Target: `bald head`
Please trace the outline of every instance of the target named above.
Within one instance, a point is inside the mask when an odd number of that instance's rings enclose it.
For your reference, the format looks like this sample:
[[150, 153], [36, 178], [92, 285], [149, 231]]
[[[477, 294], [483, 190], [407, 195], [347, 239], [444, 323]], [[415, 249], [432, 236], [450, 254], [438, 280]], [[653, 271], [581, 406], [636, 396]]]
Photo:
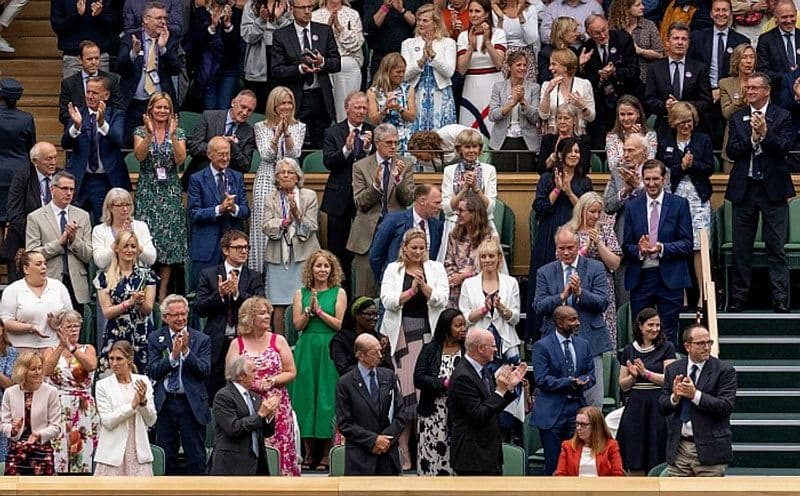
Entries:
[[555, 308], [552, 316], [557, 330], [562, 335], [568, 337], [578, 331], [580, 327], [580, 322], [577, 310], [576, 309], [568, 305], [562, 305]]
[[491, 332], [485, 329], [477, 328], [473, 328], [468, 331], [465, 343], [467, 353], [470, 357], [481, 365], [485, 365], [491, 361], [494, 355], [495, 345], [494, 337]]
[[30, 160], [41, 174], [45, 176], [51, 176], [55, 173], [57, 162], [57, 148], [52, 144], [45, 141], [39, 141], [30, 149]]
[[638, 133], [634, 133], [627, 137], [623, 144], [623, 162], [629, 166], [637, 166], [637, 167], [643, 163], [647, 157], [647, 154], [649, 143], [644, 135]]
[[209, 141], [207, 147], [207, 155], [212, 166], [218, 171], [222, 171], [228, 167], [230, 160], [230, 144], [223, 136], [216, 136]]
[[380, 343], [376, 337], [368, 333], [362, 333], [355, 339], [354, 350], [358, 361], [366, 368], [371, 369], [375, 367], [380, 363], [382, 356]]

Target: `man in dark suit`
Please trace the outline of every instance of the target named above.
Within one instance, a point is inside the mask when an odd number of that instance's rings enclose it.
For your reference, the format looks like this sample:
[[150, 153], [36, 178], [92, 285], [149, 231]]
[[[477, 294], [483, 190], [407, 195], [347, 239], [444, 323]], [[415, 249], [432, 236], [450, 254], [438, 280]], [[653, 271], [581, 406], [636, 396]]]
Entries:
[[177, 109], [177, 99], [172, 77], [180, 74], [182, 67], [177, 55], [179, 46], [179, 42], [176, 36], [172, 36], [167, 27], [167, 12], [163, 4], [156, 2], [150, 2], [145, 7], [142, 20], [142, 31], [121, 37], [116, 69], [121, 79], [120, 90], [122, 97], [121, 103], [125, 111], [125, 121], [123, 133], [126, 147], [132, 147], [133, 130], [142, 123], [142, 116], [146, 113], [149, 98], [157, 91], [168, 93], [173, 103], [173, 109]]
[[[604, 267], [601, 262], [577, 255], [580, 245], [578, 235], [570, 226], [560, 226], [555, 235], [556, 255], [558, 259], [543, 266], [537, 270], [536, 290], [533, 302], [533, 310], [543, 318], [542, 336], [548, 335], [556, 330], [556, 324], [551, 316], [558, 306], [569, 305], [576, 310], [580, 319], [580, 336], [588, 341], [596, 375], [602, 378], [603, 371], [602, 354], [613, 349], [603, 315], [609, 303], [608, 298], [609, 288]], [[585, 395], [588, 404], [602, 409], [603, 381], [597, 381], [594, 386], [586, 390]]]
[[[667, 57], [650, 64], [647, 69], [647, 78], [645, 94], [645, 105], [649, 113], [657, 115], [655, 130], [660, 133], [671, 131], [667, 119], [668, 112], [677, 101], [686, 101], [694, 105], [699, 115], [705, 116], [712, 103], [712, 96], [707, 67], [704, 63], [686, 57], [689, 45], [689, 28], [685, 23], [676, 22], [669, 27], [666, 45]], [[701, 119], [701, 128], [706, 131], [709, 126], [705, 119]]]
[[[346, 248], [347, 240], [356, 211], [353, 195], [353, 186], [352, 169], [353, 163], [365, 157], [374, 151], [372, 136], [373, 126], [365, 121], [367, 110], [367, 95], [361, 91], [348, 94], [345, 100], [346, 119], [325, 130], [323, 149], [323, 163], [330, 172], [324, 191], [320, 209], [327, 214], [327, 249], [339, 258], [344, 274], [351, 274], [352, 255]], [[345, 279], [345, 284], [349, 285], [349, 279]], [[348, 287], [348, 295], [352, 293]]]
[[182, 446], [186, 461], [186, 474], [199, 475], [206, 473], [206, 456], [204, 444], [206, 426], [211, 419], [205, 382], [210, 372], [210, 340], [205, 334], [188, 327], [188, 301], [182, 296], [171, 294], [161, 302], [161, 314], [166, 325], [148, 334], [148, 375], [153, 383], [155, 405], [158, 415], [156, 426], [156, 443], [165, 450], [165, 468], [168, 475], [178, 474], [178, 446]]
[[398, 441], [406, 422], [401, 409], [401, 395], [394, 371], [378, 366], [382, 358], [380, 342], [371, 334], [361, 334], [356, 339], [354, 347], [358, 364], [355, 368], [338, 379], [336, 390], [336, 414], [339, 430], [345, 438], [345, 475], [399, 475], [401, 468]]
[[760, 214], [763, 224], [763, 230], [768, 262], [774, 310], [780, 313], [788, 312], [788, 295], [789, 273], [784, 247], [787, 239], [788, 221], [788, 206], [787, 199], [796, 196], [786, 158], [792, 143], [791, 117], [788, 112], [770, 101], [770, 88], [769, 77], [762, 73], [755, 73], [749, 77], [745, 92], [749, 104], [732, 115], [729, 121], [729, 140], [726, 151], [729, 157], [734, 163], [724, 197], [732, 203], [733, 257], [734, 268], [727, 310], [735, 312], [744, 309], [750, 286], [752, 251]]
[[272, 75], [277, 83], [288, 87], [294, 93], [296, 104], [296, 118], [307, 125], [306, 136], [310, 143], [312, 149], [322, 149], [324, 131], [336, 118], [331, 82], [328, 74], [340, 72], [340, 57], [331, 26], [311, 21], [311, 14], [316, 5], [315, 0], [291, 0], [294, 23], [274, 31], [272, 47]]
[[628, 202], [625, 211], [623, 250], [627, 265], [625, 277], [625, 285], [630, 294], [631, 315], [637, 315], [644, 307], [657, 307], [665, 334], [678, 347], [678, 317], [683, 304], [684, 289], [691, 286], [688, 263], [693, 255], [693, 233], [688, 201], [683, 198], [664, 191], [666, 168], [662, 162], [652, 159], [646, 161], [642, 169], [643, 182], [646, 193]]
[[250, 213], [242, 174], [229, 169], [230, 155], [230, 145], [225, 138], [218, 136], [209, 141], [207, 154], [210, 161], [210, 165], [190, 178], [188, 194], [188, 212], [191, 225], [190, 256], [192, 263], [192, 286], [196, 286], [200, 273], [206, 268], [218, 265], [221, 260], [220, 241], [225, 231], [232, 229], [241, 229], [242, 221], [248, 217]]
[[583, 391], [594, 386], [599, 375], [595, 372], [589, 342], [575, 334], [582, 327], [577, 311], [569, 305], [560, 305], [553, 311], [552, 319], [555, 324], [555, 331], [542, 338], [533, 345], [532, 362], [537, 391], [535, 407], [530, 420], [531, 426], [538, 427], [545, 457], [544, 475], [552, 475], [556, 468], [562, 441], [571, 437], [575, 430], [575, 417], [579, 408], [586, 405]]
[[430, 260], [436, 260], [441, 242], [443, 230], [443, 223], [438, 219], [441, 209], [442, 196], [439, 187], [431, 184], [420, 184], [414, 188], [414, 202], [411, 208], [401, 211], [388, 213], [377, 228], [369, 254], [370, 264], [376, 283], [379, 287], [383, 272], [389, 263], [396, 260], [406, 232], [413, 228], [421, 229], [426, 233], [429, 257]]
[[13, 176], [8, 195], [7, 208], [9, 221], [5, 239], [5, 256], [10, 260], [8, 276], [9, 282], [13, 282], [23, 275], [16, 272], [16, 267], [13, 260], [18, 250], [25, 247], [27, 215], [49, 203], [52, 198], [50, 186], [57, 167], [58, 153], [56, 147], [48, 142], [38, 142], [30, 149], [31, 164], [26, 170]]
[[713, 344], [707, 329], [698, 324], [693, 324], [685, 329], [682, 340], [688, 356], [672, 363], [666, 367], [659, 405], [660, 412], [667, 417], [668, 429], [666, 456], [669, 476], [703, 476], [718, 477], [723, 476], [732, 456], [730, 417], [736, 397], [737, 387], [736, 371], [731, 365], [710, 355]]
[[90, 77], [102, 76], [110, 79], [109, 92], [110, 106], [120, 111], [124, 110], [121, 102], [122, 98], [118, 83], [119, 76], [99, 69], [101, 56], [99, 47], [94, 41], [85, 40], [80, 43], [80, 55], [79, 59], [81, 68], [78, 72], [62, 80], [60, 89], [59, 106], [59, 120], [66, 128], [70, 123], [70, 115], [68, 109], [69, 103], [80, 109], [86, 107], [85, 95], [87, 82]]
[[121, 152], [123, 140], [123, 115], [118, 111], [108, 106], [110, 78], [102, 77], [91, 77], [86, 84], [86, 108], [79, 108], [69, 102], [68, 110], [72, 124], [66, 129], [62, 139], [62, 149], [72, 149], [67, 169], [76, 177], [75, 204], [92, 214], [93, 225], [99, 223], [106, 194], [113, 187], [131, 190], [130, 177]]
[[583, 45], [583, 51], [591, 53], [591, 57], [581, 69], [582, 76], [586, 78], [593, 84], [596, 115], [594, 122], [588, 124], [588, 133], [592, 138], [591, 148], [604, 148], [606, 134], [613, 126], [616, 119], [616, 106], [619, 96], [626, 94], [642, 95], [638, 89], [641, 85], [639, 78], [638, 66], [634, 43], [630, 35], [623, 30], [610, 29], [607, 21], [604, 16], [597, 14], [590, 14], [585, 21], [586, 34], [590, 37]]
[[231, 145], [231, 168], [244, 174], [249, 171], [255, 147], [255, 140], [253, 127], [247, 120], [255, 109], [257, 99], [255, 93], [245, 88], [233, 99], [229, 110], [207, 110], [203, 112], [191, 135], [187, 138], [187, 149], [192, 158], [191, 163], [181, 178], [183, 189], [187, 189], [190, 176], [208, 165], [208, 158], [206, 154], [208, 141], [215, 136], [223, 136]]
[[226, 365], [225, 372], [226, 386], [219, 390], [214, 398], [212, 412], [215, 436], [209, 469], [209, 475], [269, 475], [263, 438], [274, 435], [274, 416], [280, 403], [278, 394], [259, 400], [258, 396], [250, 393], [255, 377], [255, 364], [242, 356], [238, 356]]
[[447, 400], [449, 429], [451, 438], [450, 463], [457, 475], [501, 475], [503, 460], [500, 428], [498, 416], [517, 396], [514, 390], [523, 378], [527, 370], [527, 364], [523, 362], [515, 367], [504, 365], [493, 375], [487, 366], [492, 361], [497, 350], [495, 340], [491, 332], [481, 328], [472, 328], [467, 335], [465, 344], [466, 352], [463, 359], [458, 361], [449, 379]]
[[785, 76], [792, 73], [797, 67], [800, 60], [800, 29], [796, 28], [797, 9], [792, 0], [780, 0], [774, 8], [774, 16], [777, 26], [759, 36], [757, 47], [757, 70], [766, 74], [770, 79], [773, 98], [776, 100]]
[[248, 268], [246, 263], [249, 249], [249, 239], [244, 232], [233, 229], [223, 233], [220, 244], [224, 260], [222, 264], [205, 269], [200, 275], [196, 296], [195, 308], [200, 317], [207, 319], [204, 332], [210, 339], [211, 372], [207, 378], [207, 389], [211, 398], [224, 386], [225, 359], [230, 343], [236, 335], [236, 329], [239, 308], [244, 301], [252, 296], [265, 296], [263, 277], [261, 273]]

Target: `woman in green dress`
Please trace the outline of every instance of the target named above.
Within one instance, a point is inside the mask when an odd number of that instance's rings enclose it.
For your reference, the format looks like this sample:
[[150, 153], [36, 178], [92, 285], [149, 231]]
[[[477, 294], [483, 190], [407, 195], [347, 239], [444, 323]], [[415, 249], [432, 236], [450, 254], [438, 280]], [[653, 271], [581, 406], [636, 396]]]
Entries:
[[340, 331], [347, 302], [346, 292], [340, 287], [343, 274], [339, 260], [328, 250], [318, 250], [307, 259], [302, 273], [301, 288], [295, 293], [292, 307], [294, 325], [302, 333], [296, 344], [294, 355], [297, 372], [296, 380], [289, 385], [293, 408], [296, 413], [305, 450], [303, 469], [312, 469], [315, 446], [321, 443], [323, 455], [316, 470], [327, 471], [329, 463], [328, 455], [331, 445], [335, 400], [335, 390], [338, 374], [329, 354], [329, 344], [335, 332]]
[[140, 162], [140, 169], [135, 198], [135, 210], [138, 214], [139, 220], [143, 221], [149, 226], [157, 254], [156, 262], [159, 266], [160, 283], [158, 294], [158, 302], [168, 295], [169, 280], [173, 266], [184, 263], [187, 250], [186, 241], [187, 237], [186, 212], [183, 206], [181, 190], [178, 174], [178, 167], [187, 159], [185, 131], [178, 127], [178, 118], [169, 95], [162, 92], [156, 92], [150, 97], [146, 114], [143, 117], [143, 126], [137, 127], [134, 133], [134, 155]]

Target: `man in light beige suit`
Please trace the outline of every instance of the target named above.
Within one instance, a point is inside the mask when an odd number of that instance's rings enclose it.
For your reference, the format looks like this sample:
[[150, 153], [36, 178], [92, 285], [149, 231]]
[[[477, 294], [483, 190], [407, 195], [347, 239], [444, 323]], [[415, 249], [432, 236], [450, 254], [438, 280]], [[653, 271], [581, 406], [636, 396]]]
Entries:
[[376, 278], [373, 274], [368, 259], [370, 247], [378, 225], [387, 212], [403, 210], [412, 203], [414, 186], [413, 170], [396, 157], [398, 142], [398, 132], [392, 124], [380, 124], [374, 131], [376, 153], [353, 164], [353, 194], [357, 211], [347, 243], [347, 249], [354, 253], [353, 268], [355, 272], [355, 279], [353, 283], [353, 296], [377, 296]]
[[26, 235], [26, 249], [40, 251], [47, 260], [47, 276], [59, 280], [67, 287], [74, 308], [79, 309], [90, 300], [87, 265], [92, 256], [91, 235], [91, 221], [87, 212], [70, 204], [75, 192], [75, 178], [70, 172], [60, 171], [53, 175], [51, 186], [52, 201], [29, 214], [27, 218]]

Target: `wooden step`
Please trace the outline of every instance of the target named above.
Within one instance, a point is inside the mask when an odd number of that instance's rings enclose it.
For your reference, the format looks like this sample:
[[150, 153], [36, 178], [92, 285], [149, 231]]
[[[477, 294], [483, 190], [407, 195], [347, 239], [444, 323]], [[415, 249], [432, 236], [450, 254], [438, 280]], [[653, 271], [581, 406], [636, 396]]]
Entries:
[[29, 2], [22, 10], [16, 20], [47, 20], [49, 23], [50, 15], [50, 1], [41, 1], [35, 0]]
[[55, 110], [56, 112], [59, 104], [59, 96], [58, 92], [47, 95], [24, 95], [25, 102], [25, 106], [35, 111], [32, 112], [37, 120], [39, 115], [42, 111], [49, 112]]
[[60, 57], [56, 58], [12, 58], [8, 60], [3, 60], [2, 65], [2, 69], [5, 77], [18, 77], [33, 73], [37, 76], [54, 76], [61, 77], [63, 63]]
[[18, 19], [14, 21], [5, 33], [9, 35], [21, 36], [44, 37], [50, 36], [55, 37], [55, 33], [53, 31], [49, 19], [42, 19], [30, 20]]
[[16, 77], [20, 82], [24, 89], [23, 100], [30, 96], [43, 96], [58, 95], [60, 92], [61, 77], [59, 72], [58, 76], [21, 75]]
[[51, 58], [60, 54], [60, 52], [57, 47], [57, 41], [54, 35], [44, 36], [35, 36], [37, 37], [16, 34], [14, 37], [10, 33], [6, 38], [10, 44], [14, 47], [16, 51], [14, 55], [17, 57], [30, 58]]

